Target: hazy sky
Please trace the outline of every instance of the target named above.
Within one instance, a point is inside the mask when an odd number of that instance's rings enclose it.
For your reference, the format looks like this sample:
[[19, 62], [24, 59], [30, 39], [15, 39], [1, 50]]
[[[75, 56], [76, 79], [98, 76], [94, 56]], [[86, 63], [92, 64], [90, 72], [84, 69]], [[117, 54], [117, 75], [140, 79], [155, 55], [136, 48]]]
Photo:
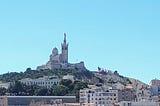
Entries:
[[97, 66], [112, 70], [118, 70], [119, 73], [125, 76], [135, 78], [147, 83], [154, 78], [160, 78], [160, 0], [4, 0], [0, 2], [0, 73], [25, 71], [28, 66], [34, 69], [39, 65], [44, 64], [49, 60], [49, 56], [53, 48], [56, 47], [60, 50], [61, 43], [63, 40], [63, 33], [66, 32], [67, 36], [67, 40], [69, 43], [69, 62], [73, 63], [75, 62], [84, 61], [86, 66], [89, 70], [97, 70]]

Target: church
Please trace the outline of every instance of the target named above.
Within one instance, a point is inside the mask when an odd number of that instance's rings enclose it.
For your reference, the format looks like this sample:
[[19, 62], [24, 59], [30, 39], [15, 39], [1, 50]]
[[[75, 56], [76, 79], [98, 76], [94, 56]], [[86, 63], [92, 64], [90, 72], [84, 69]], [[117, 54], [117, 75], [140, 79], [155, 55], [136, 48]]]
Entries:
[[55, 47], [52, 51], [52, 55], [51, 53], [50, 58], [48, 62], [44, 65], [39, 66], [38, 65], [37, 70], [45, 69], [49, 69], [52, 70], [61, 68], [64, 69], [76, 69], [74, 68], [80, 69], [84, 69], [82, 70], [86, 69], [84, 63], [85, 62], [76, 63], [72, 64], [68, 62], [68, 44], [66, 40], [66, 33], [64, 33], [64, 39], [61, 45], [61, 52], [59, 55], [58, 49]]
[[62, 51], [61, 54], [58, 54], [58, 49], [55, 47], [53, 50], [51, 55], [50, 56], [50, 62], [55, 63], [60, 63], [67, 64], [68, 62], [68, 44], [66, 42], [66, 33], [64, 33], [64, 40], [62, 44], [61, 45], [62, 50], [61, 48]]

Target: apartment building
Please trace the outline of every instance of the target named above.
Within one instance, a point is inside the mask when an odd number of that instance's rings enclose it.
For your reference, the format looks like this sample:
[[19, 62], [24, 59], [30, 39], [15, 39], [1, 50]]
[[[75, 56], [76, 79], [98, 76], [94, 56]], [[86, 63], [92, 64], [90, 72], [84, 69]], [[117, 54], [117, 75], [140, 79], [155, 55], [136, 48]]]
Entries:
[[134, 89], [124, 88], [126, 89], [119, 90], [118, 93], [118, 101], [134, 101], [136, 97], [136, 91]]
[[113, 106], [114, 103], [118, 102], [118, 90], [114, 89], [107, 89], [103, 87], [95, 87], [93, 88], [88, 88], [81, 90], [80, 91], [80, 103], [94, 103], [95, 105], [96, 106]]
[[150, 86], [152, 94], [152, 96], [159, 96], [160, 94], [160, 80], [156, 79], [154, 79], [150, 81]]

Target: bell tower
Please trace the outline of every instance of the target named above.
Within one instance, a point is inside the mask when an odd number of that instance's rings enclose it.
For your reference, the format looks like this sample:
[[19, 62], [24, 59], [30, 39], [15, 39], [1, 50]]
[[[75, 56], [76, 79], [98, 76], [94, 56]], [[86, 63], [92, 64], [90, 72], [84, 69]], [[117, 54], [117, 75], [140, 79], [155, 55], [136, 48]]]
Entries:
[[61, 43], [62, 51], [62, 63], [66, 64], [67, 62], [68, 64], [68, 43], [66, 43], [66, 33], [64, 33], [64, 39], [62, 45]]

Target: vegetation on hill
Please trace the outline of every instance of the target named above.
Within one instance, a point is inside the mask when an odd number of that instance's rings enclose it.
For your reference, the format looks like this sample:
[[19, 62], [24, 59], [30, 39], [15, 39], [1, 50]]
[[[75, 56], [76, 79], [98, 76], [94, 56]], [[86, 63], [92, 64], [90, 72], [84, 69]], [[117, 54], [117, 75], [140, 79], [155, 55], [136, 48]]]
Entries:
[[1, 96], [2, 95], [6, 93], [9, 93], [10, 95], [23, 96], [34, 96], [32, 95], [41, 96], [48, 96], [46, 95], [54, 96], [58, 96], [71, 95], [75, 95], [75, 97], [78, 92], [79, 94], [79, 90], [85, 88], [87, 88], [88, 83], [86, 82], [80, 81], [76, 81], [72, 82], [72, 81], [67, 79], [63, 79], [63, 81], [62, 79], [59, 85], [54, 85], [50, 88], [47, 88], [34, 85], [26, 85], [18, 81], [15, 81], [15, 83], [11, 85], [8, 89], [9, 90], [2, 90], [3, 92], [0, 91]]
[[8, 73], [1, 75], [0, 76], [0, 81], [5, 82], [11, 82], [20, 80], [24, 78], [30, 78], [34, 79], [45, 76], [49, 76], [56, 75], [61, 78], [65, 75], [70, 74], [70, 75], [74, 75], [76, 79], [82, 80], [83, 79], [91, 79], [93, 75], [92, 72], [88, 71], [89, 70], [84, 71], [80, 71], [77, 69], [62, 69], [48, 70], [50, 69], [42, 70], [32, 70], [31, 68], [27, 68], [25, 72], [19, 72], [21, 73], [15, 72]]
[[[110, 71], [100, 72], [92, 72], [87, 70], [83, 71], [81, 71], [77, 69], [62, 69], [48, 70], [50, 69], [44, 70], [32, 70], [31, 68], [27, 68], [25, 72], [13, 72], [0, 75], [0, 81], [5, 82], [14, 82], [8, 89], [2, 88], [0, 88], [0, 95], [5, 95], [5, 94], [21, 96], [31, 96], [35, 95], [40, 96], [59, 96], [70, 95], [74, 95], [77, 97], [77, 101], [78, 101], [79, 95], [79, 90], [87, 87], [88, 84], [99, 84], [97, 83], [104, 84], [110, 86], [115, 86], [113, 85], [119, 84], [123, 86], [125, 86], [129, 84], [132, 85], [135, 90], [137, 89], [138, 85], [144, 85], [144, 83], [139, 82], [141, 81], [133, 80], [130, 78], [125, 77], [121, 75], [116, 71], [114, 72]], [[74, 76], [76, 80], [73, 82], [70, 80], [61, 80], [61, 81], [59, 85], [54, 85], [49, 89], [44, 87], [40, 87], [35, 85], [28, 86], [19, 82], [19, 80], [20, 80], [24, 78], [30, 78], [34, 79], [39, 78], [45, 76], [51, 76], [55, 75], [62, 79], [63, 76], [69, 74]]]

